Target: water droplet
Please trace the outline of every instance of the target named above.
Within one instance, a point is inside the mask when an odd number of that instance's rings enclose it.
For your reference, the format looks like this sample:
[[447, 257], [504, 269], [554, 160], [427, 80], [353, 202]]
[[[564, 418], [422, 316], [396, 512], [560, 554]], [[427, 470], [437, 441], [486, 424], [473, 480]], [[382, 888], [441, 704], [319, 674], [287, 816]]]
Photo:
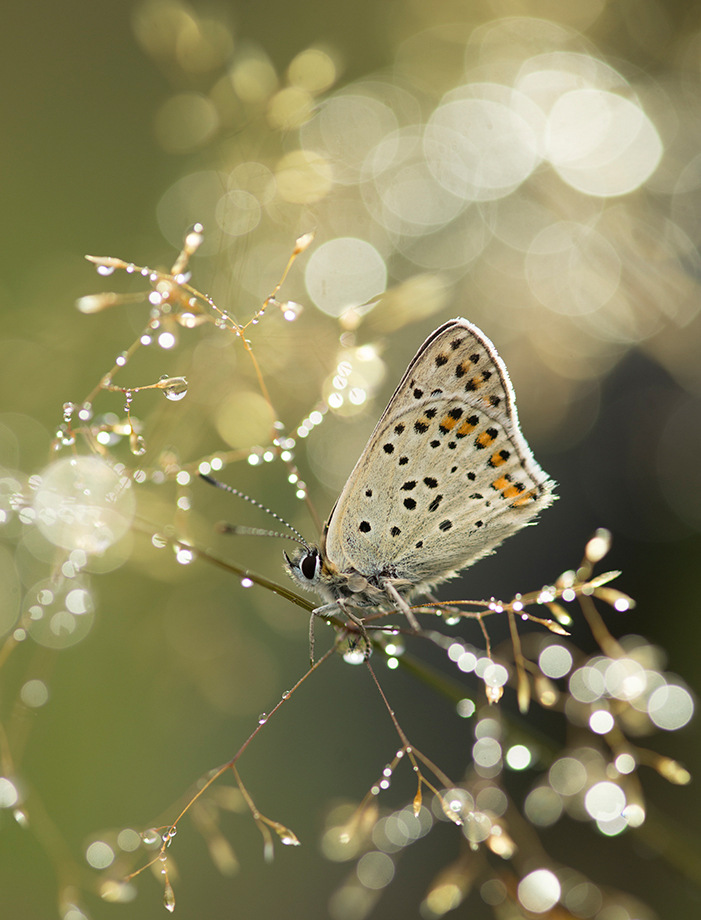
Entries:
[[23, 829], [27, 829], [29, 826], [29, 821], [27, 816], [25, 812], [21, 809], [15, 809], [13, 812], [13, 816], [15, 820]]
[[282, 699], [284, 700], [288, 699], [290, 695], [290, 691], [288, 690], [282, 692]]
[[190, 232], [186, 235], [185, 242], [185, 247], [191, 252], [197, 249], [201, 244], [203, 240], [203, 228], [202, 224], [196, 223]]
[[115, 270], [115, 266], [103, 265], [97, 265], [96, 269], [98, 274], [102, 276], [106, 277], [112, 274]]
[[253, 586], [254, 582], [249, 578], [245, 577], [241, 579], [241, 586], [245, 588], [249, 588]]
[[159, 833], [155, 828], [151, 827], [146, 831], [142, 831], [140, 835], [141, 838], [147, 847], [151, 847], [155, 845], [161, 838]]
[[166, 883], [164, 890], [164, 906], [169, 912], [173, 912], [175, 908], [175, 897], [173, 889], [170, 883]]
[[264, 712], [259, 715], [258, 720], [258, 724], [262, 725], [266, 723], [268, 718], [267, 714]]
[[131, 439], [130, 444], [131, 453], [136, 456], [140, 456], [146, 453], [147, 449], [146, 443], [144, 439], [140, 434]]
[[295, 321], [299, 317], [303, 310], [303, 306], [300, 304], [289, 300], [288, 302], [280, 304], [284, 319], [289, 322]]
[[179, 401], [187, 395], [188, 384], [184, 377], [166, 378], [162, 378], [163, 388], [163, 392], [166, 398], [172, 401]]

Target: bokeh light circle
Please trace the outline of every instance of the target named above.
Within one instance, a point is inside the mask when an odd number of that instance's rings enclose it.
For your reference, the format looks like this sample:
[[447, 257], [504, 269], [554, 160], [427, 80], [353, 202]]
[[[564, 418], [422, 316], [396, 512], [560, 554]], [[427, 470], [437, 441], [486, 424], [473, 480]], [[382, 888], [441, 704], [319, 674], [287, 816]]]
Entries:
[[593, 819], [604, 822], [612, 821], [620, 817], [622, 812], [626, 805], [626, 797], [622, 788], [615, 783], [606, 781], [596, 783], [590, 787], [585, 796], [584, 803], [586, 810]]
[[530, 873], [521, 880], [518, 886], [518, 899], [525, 909], [534, 913], [543, 913], [550, 910], [559, 900], [561, 893], [561, 885], [554, 873], [546, 869], [539, 869]]
[[[453, 99], [459, 90], [435, 110], [426, 127], [424, 138], [424, 149], [428, 166], [438, 181], [454, 195], [469, 201], [484, 201], [503, 197], [513, 191], [527, 179], [539, 162], [539, 137], [533, 127], [514, 106], [497, 99], [480, 97], [480, 85], [468, 87], [471, 98]], [[531, 107], [531, 114], [536, 111], [536, 107], [523, 98]]]
[[61, 649], [73, 646], [84, 639], [91, 630], [94, 620], [94, 605], [88, 577], [83, 575], [72, 579], [65, 579], [57, 583], [50, 579], [39, 581], [28, 590], [23, 601], [23, 617], [28, 633], [38, 644], [48, 648]]
[[91, 456], [63, 457], [44, 470], [41, 476], [41, 485], [36, 493], [33, 504], [37, 526], [46, 539], [55, 545], [70, 550], [79, 549], [91, 554], [100, 554], [128, 532], [135, 512], [135, 498], [130, 479], [119, 474], [107, 463], [98, 457]]
[[371, 308], [361, 306], [384, 291], [387, 284], [387, 269], [383, 258], [375, 247], [361, 239], [346, 237], [330, 240], [315, 250], [308, 262], [305, 273], [305, 281], [308, 293], [318, 308], [329, 316], [338, 317], [352, 307], [364, 312]]
[[650, 696], [648, 704], [648, 713], [652, 722], [659, 728], [670, 731], [679, 729], [688, 724], [694, 714], [694, 703], [690, 693], [683, 687], [676, 685], [665, 685], [656, 689]]
[[617, 94], [596, 89], [578, 89], [561, 96], [551, 110], [548, 125], [547, 148], [548, 158], [564, 181], [579, 191], [592, 196], [611, 197], [629, 193], [643, 184], [658, 166], [663, 150], [661, 140], [655, 127], [639, 106]]

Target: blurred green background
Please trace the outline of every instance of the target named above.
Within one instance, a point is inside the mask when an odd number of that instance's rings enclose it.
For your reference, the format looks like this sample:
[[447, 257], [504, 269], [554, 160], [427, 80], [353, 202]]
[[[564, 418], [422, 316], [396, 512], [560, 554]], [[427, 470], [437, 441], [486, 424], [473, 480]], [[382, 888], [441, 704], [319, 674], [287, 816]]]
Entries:
[[[334, 405], [336, 363], [349, 359], [362, 402], [344, 402], [297, 446], [296, 462], [323, 519], [409, 359], [433, 327], [455, 314], [476, 321], [495, 342], [513, 375], [524, 431], [540, 463], [559, 484], [560, 499], [540, 522], [442, 592], [441, 597], [504, 597], [540, 586], [577, 563], [594, 528], [610, 527], [615, 539], [606, 567], [623, 569], [620, 587], [639, 601], [634, 613], [606, 615], [614, 634], [638, 633], [666, 650], [669, 667], [693, 688], [698, 682], [701, 406], [699, 290], [699, 24], [683, 4], [583, 2], [575, 10], [548, 3], [353, 3], [244, 3], [191, 7], [175, 4], [16, 4], [3, 18], [0, 203], [5, 231], [0, 252], [0, 465], [27, 476], [44, 469], [65, 401], [81, 402], [147, 324], [148, 307], [140, 303], [85, 316], [75, 309], [76, 298], [104, 290], [138, 291], [136, 279], [97, 277], [83, 254], [111, 255], [166, 270], [191, 222], [205, 222], [205, 244], [192, 262], [193, 282], [240, 322], [249, 318], [279, 279], [298, 235], [315, 228], [318, 237], [293, 267], [280, 297], [305, 305], [299, 320], [288, 324], [275, 307], [248, 333], [280, 418], [291, 433], [323, 400]], [[3, 917], [54, 917], [59, 891], [71, 891], [88, 917], [150, 917], [163, 910], [160, 883], [144, 873], [135, 900], [125, 905], [102, 902], [84, 855], [90, 843], [126, 827], [146, 828], [207, 770], [227, 760], [306, 667], [305, 612], [200, 561], [182, 567], [138, 530], [88, 567], [97, 615], [86, 640], [57, 652], [27, 640], [2, 662], [1, 717], [11, 736], [1, 772], [22, 779], [34, 834], [0, 811], [0, 900]], [[247, 814], [228, 815], [222, 827], [241, 863], [234, 879], [218, 874], [198, 833], [184, 820], [172, 850], [180, 875], [174, 883], [179, 917], [325, 917], [330, 897], [354, 867], [325, 860], [317, 847], [329, 806], [362, 798], [398, 745], [369, 676], [338, 659], [325, 666], [266, 727], [241, 761], [241, 775], [262, 811], [294, 829], [302, 848], [279, 848], [273, 865], [263, 863], [261, 837]], [[148, 449], [143, 461], [115, 442], [113, 455], [130, 468], [163, 469], [166, 452], [185, 466], [222, 449], [234, 460], [220, 476], [275, 509], [312, 538], [316, 532], [280, 463], [245, 463], [252, 447], [266, 445], [269, 427], [251, 364], [232, 340], [209, 328], [179, 329], [176, 349], [141, 348], [116, 383], [137, 385], [184, 373], [191, 385], [186, 399], [172, 404], [147, 391], [134, 401]], [[699, 788], [670, 786], [650, 770], [642, 772], [647, 800], [665, 819], [664, 858], [634, 833], [608, 839], [566, 818], [541, 833], [547, 851], [601, 883], [630, 891], [664, 917], [696, 917]], [[171, 480], [140, 493], [139, 515], [282, 581], [278, 543], [224, 540], [213, 533], [221, 517], [266, 528], [268, 520], [197, 483], [179, 492]], [[457, 780], [469, 759], [473, 734], [448, 703], [399, 671], [382, 670], [383, 685], [412, 740]], [[469, 196], [445, 139], [455, 108], [474, 100], [474, 130], [506, 108], [501, 91], [474, 87], [518, 87], [519, 144], [496, 141]], [[373, 916], [414, 917], [432, 877], [458, 853], [454, 829], [442, 826], [406, 851]], [[314, 253], [331, 240], [348, 237], [368, 242], [359, 275], [385, 267], [388, 287], [421, 278], [369, 313], [336, 319], [342, 308], [361, 303], [332, 249], [315, 267]], [[25, 535], [16, 521], [6, 529], [3, 563], [27, 588], [48, 576], [51, 547]], [[559, 93], [578, 92], [611, 149], [552, 114], [539, 147], [524, 139]], [[700, 772], [698, 736], [693, 726], [655, 736], [649, 745]], [[434, 129], [433, 173], [416, 153], [417, 124]], [[387, 803], [397, 807], [415, 794], [411, 777], [398, 771]], [[565, 744], [564, 725], [532, 708], [531, 725]], [[35, 679], [49, 689], [47, 705], [24, 705], [20, 690]], [[101, 394], [94, 410], [123, 415], [120, 394]], [[494, 916], [475, 893], [456, 915]], [[584, 626], [576, 625], [573, 640], [589, 653], [595, 648]], [[427, 661], [446, 669], [445, 655], [420, 649]], [[459, 633], [479, 646], [480, 636], [463, 625]], [[338, 303], [325, 295], [324, 282], [340, 291]]]

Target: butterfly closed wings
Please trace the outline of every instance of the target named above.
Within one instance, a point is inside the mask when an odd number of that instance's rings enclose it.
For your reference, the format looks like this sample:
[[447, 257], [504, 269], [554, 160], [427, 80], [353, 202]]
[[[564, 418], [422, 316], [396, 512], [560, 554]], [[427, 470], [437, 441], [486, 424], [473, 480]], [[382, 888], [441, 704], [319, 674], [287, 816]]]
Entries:
[[553, 501], [554, 483], [539, 466], [520, 431], [513, 389], [505, 366], [491, 341], [475, 326], [461, 317], [444, 323], [429, 336], [413, 358], [342, 491], [325, 526], [320, 546], [309, 546], [286, 558], [286, 570], [299, 585], [317, 592], [325, 603], [314, 612], [322, 616], [347, 607], [394, 607], [403, 610], [415, 630], [419, 625], [408, 604], [412, 596], [426, 592], [494, 550], [505, 538], [518, 531]]

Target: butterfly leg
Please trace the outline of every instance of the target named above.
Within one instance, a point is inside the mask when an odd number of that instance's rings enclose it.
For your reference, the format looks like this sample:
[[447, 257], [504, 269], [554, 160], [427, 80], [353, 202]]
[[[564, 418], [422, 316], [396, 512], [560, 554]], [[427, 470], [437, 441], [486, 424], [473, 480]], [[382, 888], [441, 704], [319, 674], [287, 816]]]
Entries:
[[372, 644], [365, 627], [363, 619], [358, 617], [345, 608], [344, 612], [348, 618], [357, 626], [365, 643], [364, 662], [369, 659], [372, 649]]
[[365, 660], [371, 655], [372, 644], [365, 627], [363, 619], [358, 617], [349, 610], [341, 598], [338, 601], [324, 605], [313, 610], [310, 618], [309, 629], [310, 659], [310, 664], [314, 666], [314, 656], [315, 636], [314, 632], [315, 618], [318, 617], [325, 620], [330, 616], [340, 610], [358, 629], [366, 645]]
[[315, 619], [318, 617], [325, 620], [338, 610], [338, 604], [333, 602], [314, 609], [311, 614], [309, 624], [309, 641], [310, 665], [314, 666], [315, 630]]
[[315, 630], [315, 613], [313, 612], [310, 617], [309, 624], [309, 647], [310, 667], [314, 665]]
[[399, 593], [391, 582], [385, 581], [384, 587], [389, 598], [406, 617], [411, 627], [414, 632], [421, 632], [421, 627], [415, 615], [404, 598]]

